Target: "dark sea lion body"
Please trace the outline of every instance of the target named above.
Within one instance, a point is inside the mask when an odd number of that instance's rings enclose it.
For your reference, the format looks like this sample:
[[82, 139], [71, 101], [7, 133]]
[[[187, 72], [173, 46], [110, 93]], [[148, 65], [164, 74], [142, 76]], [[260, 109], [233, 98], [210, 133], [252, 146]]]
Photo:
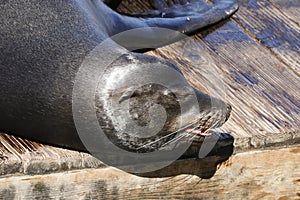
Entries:
[[[75, 0], [56, 0], [50, 1], [28, 0], [5, 0], [0, 2], [0, 78], [1, 82], [0, 87], [1, 94], [0, 103], [0, 131], [21, 136], [50, 144], [81, 150], [86, 150], [77, 133], [74, 123], [72, 112], [72, 93], [76, 74], [82, 62], [88, 53], [100, 43], [108, 37], [123, 31], [139, 27], [156, 26], [170, 28], [184, 32], [191, 32], [231, 15], [233, 11], [214, 21], [194, 23], [191, 27], [186, 25], [183, 18], [172, 19], [147, 18], [143, 19], [123, 16], [110, 9], [101, 0], [89, 0], [85, 1]], [[142, 60], [152, 60], [147, 56], [132, 54], [136, 58]], [[229, 114], [228, 109], [222, 116], [224, 123]], [[120, 61], [125, 67], [129, 61], [125, 59]], [[164, 62], [168, 65], [174, 65], [156, 58], [152, 58], [160, 62]], [[230, 9], [237, 7], [232, 1]], [[192, 20], [198, 16], [190, 16]], [[206, 102], [209, 96], [205, 96]], [[202, 92], [199, 98], [203, 97]]]

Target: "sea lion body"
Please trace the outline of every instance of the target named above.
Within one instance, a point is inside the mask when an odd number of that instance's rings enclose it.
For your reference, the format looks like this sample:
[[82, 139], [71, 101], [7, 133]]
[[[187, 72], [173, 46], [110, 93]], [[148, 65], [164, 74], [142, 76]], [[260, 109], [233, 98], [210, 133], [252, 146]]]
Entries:
[[[5, 0], [0, 3], [0, 30], [0, 89], [1, 93], [0, 104], [0, 130], [4, 132], [59, 146], [85, 151], [86, 149], [78, 135], [74, 122], [72, 111], [72, 95], [76, 74], [86, 56], [99, 44], [110, 36], [132, 28], [146, 27], [150, 24], [169, 28], [168, 21], [174, 27], [183, 23], [181, 18], [176, 21], [169, 19], [160, 23], [159, 19], [145, 19], [123, 16], [111, 10], [100, 0], [89, 0], [85, 1], [73, 0], [62, 1], [62, 0], [45, 1], [33, 0], [29, 1], [23, 0]], [[138, 54], [132, 53], [133, 57], [142, 62], [149, 62], [152, 58], [156, 63], [162, 62], [173, 67], [174, 65], [160, 59]], [[230, 109], [228, 108], [221, 116], [222, 124], [226, 121], [229, 115]], [[129, 60], [124, 58], [119, 61], [125, 67], [130, 64]], [[205, 105], [202, 110], [209, 109], [208, 96], [205, 96]], [[105, 111], [101, 110], [97, 113], [101, 115], [106, 115]], [[182, 26], [181, 32], [187, 30], [187, 26]], [[108, 119], [103, 119], [105, 124], [109, 124]], [[199, 100], [205, 95], [199, 93]], [[198, 26], [188, 30], [196, 30]], [[204, 26], [200, 23], [199, 27]], [[127, 146], [126, 141], [123, 145]], [[120, 45], [118, 48], [123, 49]]]
[[2, 95], [0, 99], [0, 106], [1, 114], [0, 118], [1, 130], [6, 132], [15, 134], [40, 141], [78, 149], [85, 149], [77, 135], [72, 116], [72, 91], [76, 73], [85, 56], [98, 44], [106, 38], [108, 34], [103, 23], [100, 27], [96, 25], [91, 12], [87, 13], [79, 1], [47, 1], [42, 1], [34, 0], [32, 1], [13, 1], [17, 4], [0, 2], [1, 10], [6, 10], [5, 15], [1, 14], [1, 31], [0, 36], [1, 40], [0, 61], [1, 59], [0, 76], [1, 83], [0, 88]]

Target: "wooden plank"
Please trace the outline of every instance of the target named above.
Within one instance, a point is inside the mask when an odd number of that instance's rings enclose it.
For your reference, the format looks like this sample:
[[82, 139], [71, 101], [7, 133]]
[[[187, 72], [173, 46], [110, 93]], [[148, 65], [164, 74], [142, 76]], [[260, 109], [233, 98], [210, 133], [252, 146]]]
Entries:
[[288, 17], [292, 20], [299, 25], [300, 25], [300, 11], [299, 13], [300, 5], [300, 1], [294, 0], [284, 0], [286, 1], [278, 0], [269, 0], [276, 8], [280, 10]]
[[[267, 133], [283, 133], [292, 132], [299, 129], [300, 125], [300, 98], [299, 94], [300, 88], [300, 78], [296, 75], [292, 71], [279, 61], [270, 52], [250, 38], [240, 29], [234, 23], [229, 22], [204, 38], [204, 42], [220, 57], [219, 61], [224, 64], [221, 67], [225, 76], [224, 81], [227, 81], [227, 99], [236, 109], [233, 115], [232, 122], [239, 119], [240, 123], [236, 126], [230, 122], [224, 125], [229, 132], [237, 127], [240, 127], [253, 135], [264, 135]], [[237, 128], [236, 132], [243, 131]]]
[[300, 78], [282, 63], [271, 53], [241, 30], [234, 22], [230, 21], [218, 27], [218, 28], [201, 39], [201, 37], [196, 36], [193, 44], [187, 45], [186, 42], [179, 42], [173, 45], [161, 48], [149, 54], [163, 57], [173, 61], [180, 67], [190, 82], [198, 89], [206, 91], [212, 95], [225, 99], [233, 106], [233, 112], [228, 122], [223, 125], [222, 131], [231, 133], [236, 137], [247, 137], [255, 135], [265, 135], [269, 133], [278, 134], [299, 131], [300, 123], [300, 99], [299, 95], [300, 87]]
[[149, 1], [131, 0], [123, 0], [117, 10], [118, 11], [122, 13], [128, 13], [137, 12], [135, 13], [143, 12], [152, 8]]
[[131, 175], [113, 168], [83, 170], [32, 176], [11, 176], [0, 179], [0, 196], [4, 199], [80, 199], [239, 199], [300, 199], [300, 148], [292, 148], [290, 149], [285, 149], [251, 152], [238, 154], [234, 156], [226, 163], [221, 165], [213, 178], [209, 179], [202, 179], [196, 176], [187, 175], [183, 175], [167, 178], [144, 178]]
[[[294, 70], [294, 72], [300, 75], [300, 56], [299, 52], [300, 46], [300, 29], [299, 25], [293, 21], [278, 9], [267, 1], [265, 0], [239, 0], [240, 8], [238, 12], [234, 15], [234, 19], [252, 36], [262, 43], [264, 46], [268, 48], [281, 60]], [[299, 1], [292, 1], [297, 3], [292, 3], [293, 7], [296, 11], [296, 16], [300, 15], [299, 14]], [[285, 1], [281, 1], [280, 7], [289, 3]]]
[[[4, 134], [0, 134], [0, 178], [11, 175], [19, 175], [21, 174], [36, 175], [60, 172], [64, 171], [88, 169], [89, 168], [99, 168], [108, 167], [99, 160], [89, 154], [45, 145], [24, 139]], [[212, 176], [216, 171], [215, 166], [220, 163], [228, 159], [232, 152], [232, 147], [234, 152], [234, 154], [256, 150], [271, 150], [285, 148], [292, 148], [300, 146], [300, 132], [293, 132], [295, 133], [283, 134], [271, 134], [263, 137], [236, 138], [234, 142], [234, 147], [230, 145], [222, 149], [221, 155], [215, 154], [204, 159], [200, 160], [189, 159], [185, 158], [181, 160], [176, 161], [169, 166], [156, 172], [149, 173], [144, 175], [151, 176], [155, 175], [166, 176], [177, 175], [182, 173], [197, 174], [198, 176], [207, 177]], [[199, 145], [192, 145], [185, 155], [198, 155], [199, 151]], [[16, 147], [15, 142], [22, 144], [27, 144], [27, 148], [21, 147]], [[195, 171], [192, 169], [196, 166], [202, 166], [202, 171]], [[147, 168], [151, 165], [149, 162], [146, 166]], [[139, 166], [130, 166], [134, 168]], [[156, 165], [156, 162], [151, 164]], [[198, 156], [193, 156], [194, 158]]]
[[87, 154], [79, 152], [45, 145], [24, 139], [4, 134], [0, 134], [0, 175], [17, 174], [45, 174], [55, 172], [72, 170], [76, 169], [91, 168], [95, 168], [104, 167], [104, 164], [100, 161]]
[[[274, 38], [281, 43], [277, 46], [268, 46], [274, 52], [271, 52], [255, 39], [251, 38], [241, 27], [232, 21], [216, 25], [213, 29], [208, 32], [203, 32], [194, 38], [193, 44], [187, 43], [182, 41], [167, 47], [160, 48], [148, 54], [162, 57], [172, 61], [179, 66], [192, 85], [201, 90], [207, 92], [211, 95], [226, 99], [233, 107], [233, 112], [228, 122], [223, 126], [222, 131], [231, 133], [236, 137], [247, 137], [255, 135], [278, 134], [296, 132], [300, 130], [300, 98], [299, 94], [300, 88], [300, 77], [295, 73], [299, 65], [299, 53], [294, 50], [300, 45], [300, 40], [298, 28], [293, 26], [293, 22], [283, 15], [274, 7], [270, 8], [264, 5], [262, 1], [250, 1], [242, 0], [240, 9], [234, 18], [238, 23], [258, 33], [263, 33], [263, 30], [269, 30], [272, 37], [267, 40]], [[125, 4], [126, 12], [140, 12], [138, 11], [149, 9], [148, 5], [139, 4], [138, 8]], [[268, 12], [275, 12], [277, 18], [267, 16]], [[289, 62], [282, 63], [283, 59], [290, 59]], [[276, 23], [278, 17], [281, 24]], [[283, 32], [288, 33], [288, 36], [284, 36]], [[280, 29], [281, 25], [285, 27]], [[283, 56], [282, 60], [279, 56]]]

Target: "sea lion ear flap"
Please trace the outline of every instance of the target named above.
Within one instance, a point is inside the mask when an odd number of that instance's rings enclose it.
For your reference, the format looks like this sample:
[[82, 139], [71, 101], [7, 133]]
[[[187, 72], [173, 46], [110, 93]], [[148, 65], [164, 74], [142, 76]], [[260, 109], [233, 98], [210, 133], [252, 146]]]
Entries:
[[131, 97], [135, 97], [137, 93], [137, 92], [136, 88], [132, 87], [130, 87], [126, 89], [123, 93], [119, 99], [118, 103], [119, 102], [120, 105], [123, 101], [130, 99]]

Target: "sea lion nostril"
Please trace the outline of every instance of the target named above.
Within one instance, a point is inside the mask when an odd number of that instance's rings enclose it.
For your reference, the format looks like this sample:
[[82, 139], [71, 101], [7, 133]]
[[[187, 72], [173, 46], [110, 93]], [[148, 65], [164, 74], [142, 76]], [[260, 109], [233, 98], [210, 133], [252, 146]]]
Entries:
[[229, 104], [227, 104], [226, 111], [227, 111], [226, 114], [226, 120], [224, 121], [227, 121], [230, 116], [232, 110], [232, 106]]
[[227, 107], [227, 113], [230, 113], [232, 109], [232, 106], [229, 104], [228, 103], [226, 109]]

